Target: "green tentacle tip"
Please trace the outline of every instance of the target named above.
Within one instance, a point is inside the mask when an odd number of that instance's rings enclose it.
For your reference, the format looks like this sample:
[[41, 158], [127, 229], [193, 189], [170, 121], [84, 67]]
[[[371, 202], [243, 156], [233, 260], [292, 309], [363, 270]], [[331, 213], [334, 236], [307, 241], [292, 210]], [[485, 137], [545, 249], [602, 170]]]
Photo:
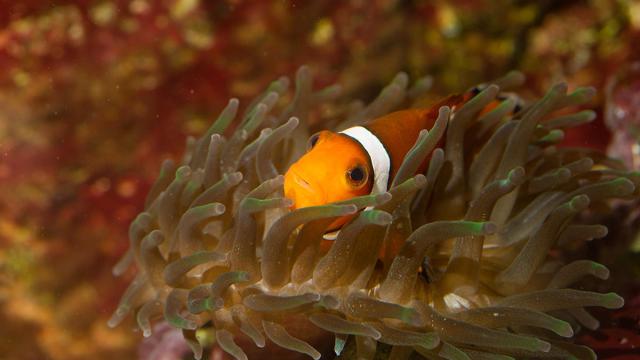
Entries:
[[607, 236], [608, 232], [608, 228], [606, 226], [602, 225], [598, 225], [598, 229], [594, 236], [595, 239], [599, 239], [604, 237]]
[[496, 233], [497, 229], [497, 225], [494, 223], [488, 222], [483, 225], [483, 230], [484, 234], [489, 235]]
[[264, 98], [261, 102], [267, 106], [267, 109], [271, 108], [278, 100], [280, 96], [278, 92], [276, 91], [270, 91]]
[[269, 91], [273, 91], [280, 92], [285, 91], [288, 87], [290, 81], [288, 77], [284, 76], [283, 76], [272, 82], [269, 85], [267, 89]]
[[583, 210], [589, 205], [590, 201], [589, 197], [586, 195], [580, 195], [573, 197], [570, 201], [570, 206], [573, 211], [579, 211]]
[[445, 359], [454, 360], [471, 360], [471, 358], [463, 351], [455, 346], [445, 342], [443, 342], [438, 355]]
[[569, 323], [562, 320], [556, 319], [553, 324], [553, 331], [560, 336], [567, 338], [573, 337], [574, 333], [573, 329]]
[[605, 280], [609, 278], [610, 272], [608, 268], [602, 264], [598, 263], [599, 262], [592, 261], [591, 264], [593, 271], [593, 275], [603, 280]]
[[443, 117], [447, 117], [450, 115], [451, 109], [449, 106], [441, 106], [439, 109], [439, 113], [438, 118]]
[[587, 110], [580, 112], [579, 115], [581, 117], [587, 122], [591, 122], [596, 119], [597, 115], [595, 111], [591, 110]]
[[284, 183], [284, 179], [285, 179], [284, 175], [280, 174], [271, 179], [267, 180], [270, 186], [278, 187], [283, 185]]
[[425, 176], [422, 174], [418, 174], [411, 179], [413, 179], [415, 188], [419, 189], [425, 186], [427, 182], [426, 176]]
[[235, 271], [232, 280], [234, 282], [245, 282], [250, 280], [250, 275], [248, 272], [244, 271]]
[[346, 338], [341, 338], [343, 337], [336, 336], [335, 339], [334, 347], [334, 351], [337, 356], [341, 356], [340, 355], [344, 349], [346, 344]]
[[418, 174], [403, 181], [402, 183], [398, 184], [394, 182], [391, 186], [391, 192], [395, 189], [419, 189], [423, 188], [426, 184], [426, 177], [422, 174]]
[[460, 224], [465, 232], [473, 234], [478, 234], [489, 235], [494, 233], [497, 231], [497, 227], [494, 223], [490, 222], [482, 222], [464, 221], [460, 223]]
[[516, 70], [512, 70], [507, 73], [504, 77], [505, 81], [507, 79], [517, 84], [521, 84], [526, 80], [525, 75], [521, 72]]
[[396, 83], [393, 83], [383, 89], [381, 93], [382, 98], [383, 97], [391, 97], [396, 94], [398, 94], [404, 90], [404, 89], [401, 85]]
[[225, 108], [211, 127], [210, 133], [220, 134], [224, 132], [231, 121], [235, 117], [239, 104], [239, 100], [236, 98], [231, 98]]
[[566, 92], [568, 88], [568, 86], [566, 82], [562, 82], [555, 84], [548, 92], [545, 96], [545, 98], [549, 98], [553, 97], [554, 98], [561, 94], [566, 94]]
[[506, 179], [509, 184], [517, 185], [524, 181], [525, 177], [525, 171], [523, 167], [517, 167], [508, 172], [507, 179]]
[[554, 143], [562, 141], [564, 139], [565, 135], [564, 131], [560, 129], [553, 129], [546, 135], [541, 138], [540, 137], [540, 142], [550, 143]]
[[413, 308], [401, 306], [399, 305], [401, 307], [399, 320], [401, 320], [409, 324], [416, 326], [421, 326], [422, 324], [422, 320], [419, 313], [414, 309]]
[[221, 141], [222, 141], [222, 137], [220, 134], [216, 133], [215, 134], [211, 134], [209, 139], [210, 141], [209, 146], [219, 146]]
[[289, 131], [294, 129], [300, 124], [300, 120], [297, 117], [293, 116], [294, 117], [290, 117], [287, 122], [283, 125], [280, 127]]
[[420, 345], [422, 347], [429, 350], [436, 348], [440, 343], [440, 339], [438, 335], [434, 332], [430, 333], [428, 333], [423, 336]]
[[414, 146], [414, 149], [418, 148], [424, 145], [426, 142], [430, 133], [427, 129], [423, 129], [419, 131], [418, 138]]
[[263, 199], [251, 198], [247, 198], [242, 201], [242, 206], [251, 211], [260, 211], [264, 210], [268, 208], [279, 207], [289, 207], [293, 205], [293, 200], [286, 198], [273, 198]]
[[340, 306], [340, 302], [334, 297], [330, 295], [323, 295], [317, 302], [314, 306], [317, 306], [326, 309], [331, 309], [335, 310], [336, 309]]
[[219, 213], [221, 213], [225, 211], [225, 205], [221, 203], [211, 203], [207, 204], [195, 207], [193, 210], [197, 215], [204, 215], [210, 212]]
[[335, 85], [328, 86], [316, 92], [315, 96], [322, 98], [333, 98], [333, 97], [341, 95], [343, 91], [344, 90], [342, 86], [338, 84], [333, 84]]
[[345, 200], [334, 202], [327, 205], [332, 206], [343, 206], [347, 205], [351, 206], [355, 206], [358, 208], [362, 208], [370, 206], [374, 206], [379, 205], [378, 201], [384, 200], [385, 193], [377, 195], [364, 195]]
[[565, 167], [558, 169], [555, 174], [560, 180], [568, 180], [571, 176], [571, 171], [567, 168], [563, 168]]
[[224, 305], [224, 300], [221, 298], [215, 298], [207, 297], [209, 298], [191, 300], [189, 304], [188, 308], [190, 312], [195, 314], [206, 311], [213, 311], [222, 308]]
[[511, 98], [508, 98], [503, 101], [500, 104], [496, 109], [491, 111], [512, 111], [515, 107], [517, 103], [515, 99]]
[[392, 198], [392, 194], [388, 192], [386, 192], [376, 195], [375, 196], [375, 202], [377, 205], [381, 205], [391, 200]]
[[583, 346], [580, 348], [584, 350], [584, 351], [589, 353], [587, 359], [591, 360], [595, 360], [597, 359], [597, 355], [591, 348], [584, 346]]
[[636, 187], [640, 184], [640, 172], [638, 171], [630, 171], [625, 174], [625, 176], [626, 178], [633, 182]]
[[410, 187], [417, 188], [416, 183], [416, 178], [418, 177], [417, 175], [412, 177], [411, 177], [406, 180], [403, 182], [393, 187], [394, 188]]
[[626, 178], [617, 178], [619, 179], [612, 180], [610, 183], [617, 196], [625, 196], [630, 194], [634, 192], [635, 188], [635, 184], [630, 180]]
[[347, 215], [355, 213], [358, 211], [358, 207], [355, 205], [352, 204], [350, 205], [336, 206], [341, 210], [340, 212], [345, 215]]
[[115, 328], [119, 323], [120, 322], [119, 319], [114, 319], [113, 317], [107, 321], [107, 326], [110, 328]]
[[202, 185], [193, 179], [191, 180], [189, 180], [186, 187], [185, 192], [189, 192], [194, 191], [198, 188]]
[[425, 76], [425, 77], [420, 78], [415, 82], [414, 87], [416, 87], [421, 86], [419, 87], [426, 86], [431, 86], [433, 82], [433, 78], [429, 76]]
[[172, 325], [177, 328], [191, 330], [195, 330], [198, 328], [198, 324], [192, 321], [186, 319], [177, 315], [172, 316], [168, 317], [165, 319]]
[[248, 133], [251, 133], [262, 121], [264, 116], [268, 110], [268, 106], [264, 103], [261, 102], [256, 106], [251, 115], [248, 121], [242, 126], [241, 131], [245, 131], [245, 134], [240, 134], [244, 141], [248, 137]]
[[603, 306], [608, 309], [618, 309], [624, 306], [624, 300], [622, 297], [615, 293], [611, 292], [612, 293], [607, 293], [602, 295], [603, 297]]
[[548, 352], [551, 348], [551, 344], [548, 342], [541, 340], [537, 338], [533, 338], [531, 350], [535, 351]]
[[281, 198], [281, 203], [279, 207], [290, 208], [292, 205], [293, 207], [294, 202], [292, 199], [286, 198]]
[[210, 328], [201, 328], [195, 331], [195, 338], [197, 339], [199, 343], [205, 347], [207, 347], [212, 346], [215, 342], [215, 331]]
[[162, 165], [160, 170], [159, 177], [160, 178], [161, 178], [167, 175], [169, 168], [171, 168], [173, 165], [173, 161], [167, 160], [165, 160]]
[[392, 81], [393, 83], [405, 88], [408, 86], [409, 81], [409, 77], [407, 73], [402, 71], [398, 73], [397, 73], [393, 80]]
[[581, 103], [590, 100], [596, 93], [596, 89], [593, 87], [580, 87], [570, 94], [569, 96], [576, 101]]
[[310, 67], [307, 65], [301, 65], [296, 72], [296, 81], [299, 81], [308, 80], [311, 75]]
[[378, 210], [369, 210], [363, 212], [361, 216], [365, 219], [367, 223], [378, 225], [387, 225], [391, 223], [392, 219], [392, 215], [384, 211]]
[[117, 326], [124, 318], [129, 312], [131, 308], [128, 304], [123, 304], [119, 306], [108, 321], [107, 324], [110, 328], [113, 328]]
[[240, 172], [233, 172], [235, 173], [226, 174], [222, 175], [225, 182], [232, 186], [236, 185], [241, 182], [243, 178], [243, 174]]
[[213, 203], [211, 209], [212, 210], [216, 213], [221, 214], [225, 212], [226, 211], [226, 207], [224, 204], [220, 203]]
[[144, 245], [149, 246], [149, 248], [158, 246], [159, 245], [164, 241], [164, 236], [162, 232], [160, 230], [156, 229], [157, 230], [154, 230], [148, 235], [147, 240], [143, 242]]
[[479, 94], [479, 96], [494, 97], [497, 95], [500, 89], [498, 85], [492, 84], [488, 86]]
[[177, 181], [185, 181], [191, 174], [191, 169], [188, 165], [184, 165], [180, 167], [176, 170], [176, 172], [175, 177]]

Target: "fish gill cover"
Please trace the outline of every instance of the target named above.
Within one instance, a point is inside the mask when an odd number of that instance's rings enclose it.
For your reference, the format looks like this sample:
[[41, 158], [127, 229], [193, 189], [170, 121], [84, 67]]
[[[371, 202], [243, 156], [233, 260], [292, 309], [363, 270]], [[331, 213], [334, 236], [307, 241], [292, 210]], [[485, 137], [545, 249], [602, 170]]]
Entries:
[[[130, 249], [113, 271], [120, 275], [134, 263], [138, 271], [108, 324], [114, 326], [132, 314], [146, 337], [152, 335], [152, 323], [163, 319], [181, 332], [197, 358], [214, 346], [237, 359], [294, 357], [329, 358], [337, 356], [372, 359], [381, 347], [393, 360], [416, 356], [453, 359], [516, 358], [596, 358], [591, 348], [571, 343], [577, 328], [596, 328], [599, 322], [586, 310], [592, 306], [615, 310], [623, 305], [621, 296], [572, 288], [583, 277], [609, 278], [608, 268], [591, 260], [565, 260], [560, 249], [607, 235], [605, 225], [584, 222], [581, 213], [610, 211], [611, 199], [636, 197], [640, 176], [596, 150], [555, 146], [563, 137], [563, 130], [594, 119], [593, 111], [571, 112], [575, 106], [586, 103], [596, 92], [591, 88], [580, 88], [568, 93], [566, 84], [558, 84], [511, 116], [516, 103], [509, 98], [487, 113], [481, 111], [503, 91], [521, 88], [525, 78], [515, 71], [495, 81], [452, 115], [449, 108], [441, 107], [434, 128], [422, 131], [387, 193], [365, 196], [327, 205], [289, 211], [290, 201], [283, 197], [283, 171], [305, 151], [307, 137], [319, 127], [343, 129], [414, 104], [429, 86], [427, 77], [412, 84], [402, 72], [367, 106], [351, 107], [341, 98], [339, 85], [315, 90], [308, 67], [299, 70], [291, 93], [287, 77], [276, 80], [240, 114], [238, 101], [233, 98], [207, 132], [197, 139], [190, 139], [181, 162], [164, 161], [157, 181], [148, 194], [144, 211], [130, 224]], [[320, 247], [324, 229], [337, 217], [357, 213], [357, 217], [344, 227], [330, 248]], [[310, 114], [330, 101], [344, 110], [312, 122]], [[425, 157], [432, 156], [426, 174], [414, 174]], [[447, 139], [444, 148], [436, 148], [440, 139]]]

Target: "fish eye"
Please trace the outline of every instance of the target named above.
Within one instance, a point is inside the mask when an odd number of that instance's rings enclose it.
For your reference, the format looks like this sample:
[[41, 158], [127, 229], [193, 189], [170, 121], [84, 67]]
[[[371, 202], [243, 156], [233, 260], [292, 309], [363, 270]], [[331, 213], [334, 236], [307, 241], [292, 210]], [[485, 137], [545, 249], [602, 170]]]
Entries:
[[358, 186], [364, 184], [366, 181], [367, 174], [365, 169], [361, 165], [357, 165], [347, 171], [347, 178], [351, 184]]
[[309, 150], [313, 148], [316, 144], [318, 140], [320, 135], [319, 133], [315, 133], [309, 138], [308, 143], [307, 150]]

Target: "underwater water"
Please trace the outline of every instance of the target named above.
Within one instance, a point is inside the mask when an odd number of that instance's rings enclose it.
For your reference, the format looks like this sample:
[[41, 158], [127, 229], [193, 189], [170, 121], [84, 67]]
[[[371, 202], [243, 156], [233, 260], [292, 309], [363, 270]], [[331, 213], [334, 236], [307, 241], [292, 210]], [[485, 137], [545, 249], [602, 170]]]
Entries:
[[[640, 357], [640, 250], [637, 190], [640, 166], [640, 22], [640, 4], [608, 0], [574, 1], [256, 1], [149, 0], [27, 2], [0, 2], [0, 332], [0, 359], [188, 359], [201, 351], [203, 358], [273, 359], [322, 357], [394, 359], [418, 358], [559, 357], [632, 359]], [[316, 131], [360, 124], [399, 109], [428, 107], [450, 94], [463, 93], [474, 85], [494, 83], [451, 120], [448, 113], [434, 112], [448, 128], [441, 133], [407, 134], [406, 142], [421, 145], [401, 178], [384, 194], [317, 211], [289, 212], [280, 175], [305, 152], [308, 136]], [[324, 220], [375, 205], [351, 224], [334, 243], [321, 242]], [[483, 107], [504, 91], [514, 92], [525, 101], [523, 113], [480, 113]], [[486, 146], [514, 133], [522, 136], [476, 161]], [[422, 156], [431, 156], [431, 168], [414, 177]], [[521, 212], [539, 226], [522, 222]], [[419, 239], [437, 239], [435, 245]]]

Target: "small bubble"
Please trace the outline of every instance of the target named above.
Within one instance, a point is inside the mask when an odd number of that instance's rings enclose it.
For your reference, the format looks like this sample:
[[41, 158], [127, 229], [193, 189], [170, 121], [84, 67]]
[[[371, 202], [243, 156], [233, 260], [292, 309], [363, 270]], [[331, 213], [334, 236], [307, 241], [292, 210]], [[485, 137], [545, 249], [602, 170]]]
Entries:
[[121, 182], [118, 185], [117, 191], [119, 195], [125, 198], [128, 198], [132, 196], [136, 193], [137, 187], [134, 181], [130, 180], [125, 180]]
[[111, 182], [109, 178], [103, 177], [95, 181], [93, 185], [91, 187], [91, 193], [95, 196], [99, 196], [105, 193], [109, 190], [111, 186]]

